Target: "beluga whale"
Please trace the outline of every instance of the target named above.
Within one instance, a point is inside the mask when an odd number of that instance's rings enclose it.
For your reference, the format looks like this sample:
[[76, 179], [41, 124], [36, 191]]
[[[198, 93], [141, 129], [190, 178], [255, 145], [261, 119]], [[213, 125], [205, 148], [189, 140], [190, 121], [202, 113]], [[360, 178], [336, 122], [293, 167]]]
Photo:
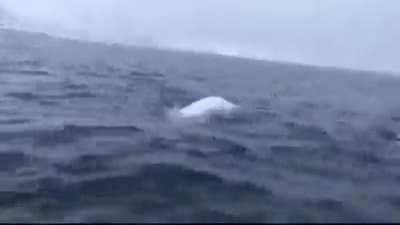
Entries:
[[179, 117], [184, 118], [198, 118], [210, 116], [216, 114], [227, 114], [238, 108], [239, 106], [224, 99], [224, 98], [217, 96], [209, 96], [211, 97], [206, 97], [192, 103], [182, 108], [178, 111]]

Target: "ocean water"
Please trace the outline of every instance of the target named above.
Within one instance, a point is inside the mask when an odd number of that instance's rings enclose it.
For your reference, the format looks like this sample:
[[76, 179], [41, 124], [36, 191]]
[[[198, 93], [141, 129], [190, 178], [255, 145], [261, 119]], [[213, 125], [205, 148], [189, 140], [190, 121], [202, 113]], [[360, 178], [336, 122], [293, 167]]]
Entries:
[[[0, 33], [0, 222], [400, 222], [400, 78], [386, 74], [304, 66], [279, 62], [260, 61], [240, 58], [104, 44], [53, 38], [48, 35], [3, 29]], [[220, 96], [240, 106], [240, 110], [228, 115], [217, 115], [202, 121], [172, 121], [167, 112], [174, 108], [181, 107], [206, 96]]]

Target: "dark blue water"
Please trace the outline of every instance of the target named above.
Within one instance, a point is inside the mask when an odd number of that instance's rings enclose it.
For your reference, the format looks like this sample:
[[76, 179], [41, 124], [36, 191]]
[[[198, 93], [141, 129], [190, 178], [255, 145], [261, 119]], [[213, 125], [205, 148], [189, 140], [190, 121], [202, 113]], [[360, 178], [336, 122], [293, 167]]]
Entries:
[[[390, 75], [304, 66], [202, 54], [187, 53], [81, 42], [52, 38], [45, 35], [5, 30], [0, 30], [0, 222], [290, 222], [400, 222], [400, 146], [398, 138], [400, 131], [400, 79]], [[215, 116], [202, 123], [172, 121], [167, 115], [169, 110], [210, 95], [221, 96], [241, 106], [239, 111], [227, 116]]]

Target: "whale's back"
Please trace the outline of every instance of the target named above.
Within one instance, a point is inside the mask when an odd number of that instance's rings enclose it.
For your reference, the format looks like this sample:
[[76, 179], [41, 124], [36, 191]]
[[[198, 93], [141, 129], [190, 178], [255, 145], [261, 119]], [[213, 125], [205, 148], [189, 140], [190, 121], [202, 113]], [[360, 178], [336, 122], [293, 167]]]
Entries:
[[180, 110], [180, 113], [182, 117], [196, 117], [208, 115], [212, 113], [216, 113], [218, 112], [222, 113], [226, 113], [231, 111], [237, 107], [238, 106], [228, 101], [221, 97], [210, 96], [212, 97], [207, 97], [192, 103], [189, 105], [185, 107]]

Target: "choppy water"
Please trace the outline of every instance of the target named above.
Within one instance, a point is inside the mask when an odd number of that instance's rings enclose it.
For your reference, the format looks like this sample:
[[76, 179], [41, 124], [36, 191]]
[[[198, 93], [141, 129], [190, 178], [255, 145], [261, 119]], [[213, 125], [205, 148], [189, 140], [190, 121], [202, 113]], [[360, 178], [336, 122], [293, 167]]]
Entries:
[[[397, 136], [400, 131], [400, 79], [392, 76], [352, 71], [316, 68], [280, 63], [265, 62], [201, 54], [182, 53], [88, 43], [51, 38], [45, 35], [0, 30], [0, 222], [229, 222], [355, 222], [400, 221], [400, 144]], [[167, 110], [210, 95], [221, 96], [241, 106], [241, 110], [229, 116], [216, 116], [203, 123], [171, 121], [166, 115]]]

